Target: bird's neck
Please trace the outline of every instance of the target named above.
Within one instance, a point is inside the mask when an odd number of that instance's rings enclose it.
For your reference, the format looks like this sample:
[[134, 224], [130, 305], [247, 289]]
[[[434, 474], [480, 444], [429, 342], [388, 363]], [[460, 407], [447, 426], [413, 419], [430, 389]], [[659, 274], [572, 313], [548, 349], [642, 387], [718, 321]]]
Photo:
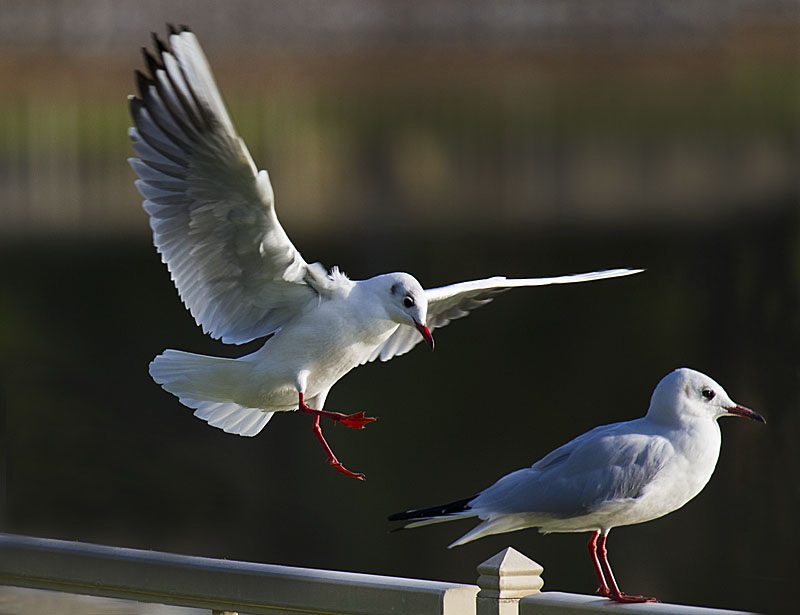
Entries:
[[717, 420], [693, 417], [695, 418], [686, 418], [678, 425], [673, 426], [675, 437], [671, 438], [674, 448], [692, 463], [694, 467], [700, 468], [704, 467], [709, 469], [709, 476], [717, 461], [721, 446], [721, 433]]

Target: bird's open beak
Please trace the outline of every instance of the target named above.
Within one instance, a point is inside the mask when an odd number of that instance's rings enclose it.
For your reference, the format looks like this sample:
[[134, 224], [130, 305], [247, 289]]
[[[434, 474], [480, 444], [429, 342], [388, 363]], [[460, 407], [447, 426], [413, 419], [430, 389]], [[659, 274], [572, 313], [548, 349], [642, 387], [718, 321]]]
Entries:
[[428, 327], [420, 322], [415, 321], [415, 325], [417, 329], [431, 350], [434, 350], [434, 340], [432, 335]]
[[762, 416], [751, 410], [738, 404], [732, 408], [726, 408], [727, 412], [732, 415], [739, 416], [753, 420], [763, 423], [766, 423], [766, 421]]

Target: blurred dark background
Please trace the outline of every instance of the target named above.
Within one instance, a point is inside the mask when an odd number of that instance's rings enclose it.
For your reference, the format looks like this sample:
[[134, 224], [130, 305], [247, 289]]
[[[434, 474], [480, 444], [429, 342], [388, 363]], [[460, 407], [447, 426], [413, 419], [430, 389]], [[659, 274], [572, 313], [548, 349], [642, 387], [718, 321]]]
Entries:
[[[800, 13], [797, 2], [530, 2], [384, 1], [66, 2], [26, 0], [0, 5], [0, 469], [0, 531], [253, 561], [475, 583], [475, 566], [510, 544], [545, 566], [545, 589], [589, 593], [596, 587], [582, 535], [506, 534], [450, 551], [444, 547], [471, 526], [463, 523], [391, 534], [387, 514], [466, 497], [595, 425], [641, 416], [657, 381], [675, 367], [690, 366], [715, 377], [735, 400], [765, 415], [768, 425], [722, 419], [723, 449], [715, 476], [697, 500], [660, 521], [613, 531], [609, 551], [622, 588], [672, 602], [786, 613], [798, 573], [800, 342]], [[226, 347], [205, 337], [184, 309], [153, 246], [128, 164], [127, 105], [141, 46], [167, 22], [186, 23], [200, 36], [237, 125], [260, 167], [270, 169], [282, 222], [307, 260], [339, 265], [353, 278], [406, 269], [428, 287], [489, 275], [542, 276], [621, 266], [647, 267], [635, 278], [513, 292], [437, 333], [437, 348], [357, 369], [334, 388], [327, 409], [378, 415], [381, 420], [362, 432], [328, 426], [328, 440], [347, 467], [368, 474], [363, 484], [328, 469], [304, 415], [278, 415], [255, 439], [235, 437], [209, 427], [150, 380], [146, 364], [165, 347], [236, 357], [255, 347]]]

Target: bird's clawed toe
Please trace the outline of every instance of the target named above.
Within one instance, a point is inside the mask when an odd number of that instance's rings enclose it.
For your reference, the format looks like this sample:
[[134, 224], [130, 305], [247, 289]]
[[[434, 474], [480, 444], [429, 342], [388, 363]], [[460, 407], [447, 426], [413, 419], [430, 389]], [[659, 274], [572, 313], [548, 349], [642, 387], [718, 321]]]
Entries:
[[328, 463], [338, 471], [346, 475], [347, 476], [355, 478], [359, 480], [365, 480], [365, 473], [355, 473], [350, 471], [343, 466], [343, 464], [334, 458], [335, 459], [329, 459]]
[[657, 598], [638, 595], [629, 595], [619, 590], [615, 591], [607, 586], [602, 585], [595, 589], [596, 593], [614, 602], [621, 603], [635, 603], [660, 602]]
[[637, 603], [658, 602], [658, 599], [651, 597], [647, 597], [639, 595], [628, 595], [623, 593], [615, 594], [611, 593], [605, 597], [610, 599], [611, 601], [621, 603]]

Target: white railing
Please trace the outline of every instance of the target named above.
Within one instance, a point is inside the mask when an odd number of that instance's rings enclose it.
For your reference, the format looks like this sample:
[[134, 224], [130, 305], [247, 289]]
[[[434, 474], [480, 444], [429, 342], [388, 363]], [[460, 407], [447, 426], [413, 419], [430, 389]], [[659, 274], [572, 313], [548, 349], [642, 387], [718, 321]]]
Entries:
[[0, 534], [0, 585], [61, 591], [70, 593], [207, 609], [217, 614], [242, 612], [250, 614], [289, 615], [307, 614], [328, 615], [584, 615], [594, 613], [620, 613], [654, 615], [742, 615], [741, 612], [664, 604], [614, 605], [602, 598], [556, 592], [542, 592], [541, 566], [510, 548], [478, 566], [478, 585], [460, 584], [352, 573], [230, 561], [5, 534]]

